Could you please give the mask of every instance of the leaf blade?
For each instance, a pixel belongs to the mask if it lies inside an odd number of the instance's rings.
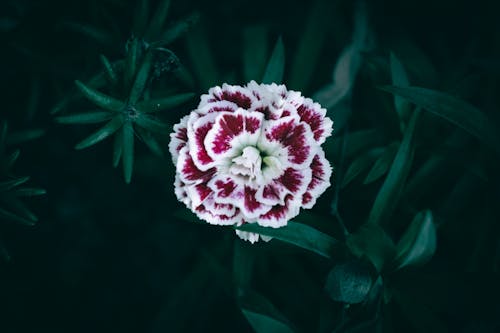
[[[126,104],[119,100],[107,95],[87,86],[80,81],[76,79],[75,83],[79,91],[89,100],[101,108],[111,111],[116,112],[122,111]]]
[[[283,42],[281,37],[279,37],[276,43],[270,58],[268,62],[262,79],[262,83],[269,84],[274,83],[279,84],[282,82],[283,78],[285,63],[285,52]]]
[[[110,119],[114,116],[110,112],[100,111],[92,112],[76,114],[64,116],[55,117],[55,121],[62,124],[88,124],[99,123]]]
[[[163,98],[155,99],[141,102],[137,104],[137,109],[144,113],[152,113],[162,111],[166,109],[175,107],[185,103],[194,97],[196,95],[193,93],[182,93],[174,95]]]
[[[123,170],[125,181],[128,185],[131,181],[133,171],[134,155],[134,135],[133,126],[131,121],[126,121],[122,129],[123,141],[122,160],[123,166]]]
[[[89,136],[78,143],[74,148],[78,150],[84,149],[93,145],[105,139],[116,132],[123,124],[124,120],[121,116],[116,116],[107,123],[102,127],[93,133]]]

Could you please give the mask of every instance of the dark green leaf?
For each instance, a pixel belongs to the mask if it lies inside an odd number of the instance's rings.
[[[163,98],[155,99],[141,102],[137,104],[137,108],[140,112],[149,113],[161,111],[166,109],[173,108],[182,104],[192,99],[196,95],[193,93],[182,93],[174,95]]]
[[[96,41],[102,45],[111,45],[113,38],[106,30],[97,28],[90,25],[74,22],[64,22],[63,25],[70,29]]]
[[[248,223],[236,228],[237,229],[243,231],[252,232],[278,239],[282,241],[308,250],[314,252],[327,258],[331,258],[334,252],[334,249],[338,244],[337,240],[330,236],[307,225],[291,221],[284,227],[278,228],[264,227],[260,226],[256,223]]]
[[[154,12],[155,13],[147,30],[145,36],[146,39],[151,42],[155,39],[159,37],[163,26],[166,21],[166,19],[170,5],[171,0],[161,0],[158,6]]]
[[[17,131],[9,134],[5,143],[9,146],[16,145],[32,140],[36,139],[44,135],[45,134],[45,130],[41,129],[34,129],[30,130],[27,130]]]
[[[111,120],[105,125],[95,132],[80,142],[75,146],[75,149],[83,149],[93,145],[103,140],[111,135],[117,131],[123,124],[124,120],[122,116],[117,116]]]
[[[125,83],[126,88],[132,87],[137,70],[140,47],[138,39],[136,37],[132,37],[127,43],[127,51],[125,67],[124,75]]]
[[[137,117],[133,119],[137,125],[149,131],[156,133],[164,133],[162,134],[169,132],[170,130],[169,126],[168,126],[160,121],[146,114],[143,114],[139,113]]]
[[[415,137],[417,121],[420,113],[417,109],[412,115],[408,126],[405,131],[404,136],[387,176],[381,188],[378,193],[369,215],[367,223],[387,223],[395,208],[402,192],[412,165],[415,147]]]
[[[18,217],[27,221],[29,221],[33,224],[38,221],[38,218],[21,202],[18,198],[10,196],[11,197],[3,197],[3,201],[8,208],[8,212],[12,213]],[[24,223],[29,225],[31,223]],[[17,221],[23,223],[19,220]]]
[[[65,116],[56,117],[55,119],[58,123],[67,124],[86,124],[99,123],[110,119],[113,117],[113,113],[102,111],[98,111],[96,112],[90,112]]]
[[[375,162],[373,166],[366,177],[363,183],[368,184],[377,180],[385,174],[389,169],[391,165],[398,150],[399,142],[393,142],[387,146],[385,150],[379,158]]]
[[[123,126],[122,130],[123,140],[123,144],[122,159],[124,176],[126,184],[130,183],[132,177],[134,157],[134,134],[133,125],[131,121],[126,121]]]
[[[3,219],[12,221],[20,223],[28,226],[32,226],[37,222],[17,215],[6,210],[2,208],[0,208],[0,218]]]
[[[493,149],[500,154],[500,141],[496,129],[483,113],[473,106],[465,102],[450,95],[434,90],[418,87],[409,87],[385,86],[380,89],[404,98],[416,105],[436,115],[445,119],[468,132],[480,140],[486,145]]]
[[[398,243],[397,248],[397,255],[395,259],[395,267],[398,269],[408,266],[421,265],[427,262],[433,255],[436,249],[437,238],[436,231],[431,211],[427,210],[418,213]]]
[[[150,51],[145,55],[142,63],[136,75],[135,80],[131,89],[130,94],[128,101],[131,105],[135,105],[142,95],[149,78],[152,65],[153,53]]]
[[[116,84],[118,81],[118,77],[115,70],[112,65],[107,58],[107,57],[101,54],[100,57],[101,62],[104,68],[104,70],[111,84]]]
[[[234,283],[238,288],[247,289],[250,285],[252,279],[252,275],[255,259],[255,252],[249,247],[253,246],[239,239],[235,239],[234,243],[233,260],[233,275]]]
[[[18,149],[17,149],[5,158],[5,166],[7,170],[11,168],[14,164],[18,158],[20,154],[20,150]]]
[[[22,189],[17,189],[13,191],[13,194],[18,197],[24,197],[37,196],[46,194],[46,190],[45,189],[33,188],[20,188]]]
[[[101,108],[111,111],[118,112],[122,111],[126,105],[121,101],[102,93],[87,86],[76,79],[75,83],[78,88],[86,98]]]
[[[283,42],[281,37],[279,37],[276,43],[270,58],[268,62],[262,79],[262,83],[268,84],[273,83],[280,84],[283,79],[284,70],[285,66],[285,52]]]
[[[156,140],[152,134],[144,130],[140,127],[137,127],[137,131],[143,141],[153,153],[161,157],[165,156],[164,155],[162,148],[158,141]]]
[[[268,55],[268,29],[265,27],[260,25],[258,26],[253,26],[245,28],[243,32],[243,70],[245,81],[255,80],[262,77],[264,72]]]
[[[392,240],[380,226],[372,224],[372,225],[367,224],[362,226],[354,233],[348,236],[346,244],[356,257],[367,257],[372,263],[379,273],[384,269],[385,265],[392,261],[396,253],[396,249]]]
[[[372,285],[371,273],[369,267],[357,261],[350,262],[339,264],[334,266],[328,275],[325,287],[326,290],[330,296],[334,301],[351,304],[355,304],[363,302],[369,293]]]
[[[115,136],[114,139],[113,153],[112,160],[113,166],[115,169],[118,165],[120,161],[122,155],[123,147],[123,136],[122,131],[118,131]]]
[[[352,161],[352,162],[347,169],[341,181],[341,188],[344,188],[346,186],[357,177],[361,174],[365,172],[372,166],[374,162],[382,153],[382,148],[374,148],[362,154]]]
[[[150,0],[138,0],[134,12],[133,26],[132,30],[136,36],[142,36],[145,32],[147,24],[149,17],[149,6]]]
[[[200,15],[197,11],[184,18],[180,20],[166,30],[161,36],[161,40],[152,44],[154,47],[158,47],[167,45],[174,41],[182,35],[187,31],[195,24],[198,22]]]
[[[8,191],[14,188],[15,187],[25,183],[31,178],[27,176],[23,177],[21,177],[6,181],[0,182],[0,191]]]
[[[242,312],[256,333],[292,333],[294,332],[287,320],[274,306],[271,302],[264,297],[256,293],[248,292],[238,298]]]
[[[408,87],[410,84],[407,73],[403,65],[399,60],[394,53],[390,52],[390,61],[392,84],[395,86]],[[406,122],[411,111],[411,107],[409,102],[405,99],[399,96],[395,95],[394,98],[394,103],[396,111],[398,114],[400,119],[401,129],[404,130]]]

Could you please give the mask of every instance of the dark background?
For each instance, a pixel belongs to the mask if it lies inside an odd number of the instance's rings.
[[[1,220],[0,231],[11,260],[0,262],[0,332],[252,332],[251,328],[239,310],[230,281],[234,234],[232,230],[191,223],[177,217],[173,212],[183,208],[175,199],[172,186],[174,173],[169,156],[162,159],[153,155],[141,144],[137,145],[135,173],[131,185],[124,184],[120,169],[111,168],[111,140],[82,151],[74,151],[73,145],[91,132],[88,126],[67,126],[55,124],[49,110],[73,88],[73,79],[86,79],[99,69],[98,57],[102,52],[112,60],[123,56],[135,4],[124,0],[56,1],[3,0],[0,4],[0,119],[8,121],[11,129],[42,128],[45,136],[21,145],[22,154],[15,168],[16,174],[31,176],[30,184],[47,189],[45,196],[27,200],[40,221],[32,228]],[[465,147],[454,154],[454,163],[425,195],[425,204],[439,211],[442,219],[453,222],[452,226],[439,232],[438,251],[434,259],[417,273],[411,272],[397,280],[425,302],[442,305],[438,310],[426,305],[423,310],[390,307],[390,322],[382,331],[407,332],[424,330],[406,314],[412,312],[433,331],[466,332],[498,332],[500,309],[498,299],[499,243],[498,185],[494,167],[483,154],[480,162],[492,177],[482,182],[475,180],[463,183],[462,173],[455,178],[457,167],[476,154],[479,144],[467,137]],[[417,82],[426,87],[448,89],[455,84],[465,86],[460,96],[481,108],[495,122],[499,121],[500,27],[497,1],[442,1],[369,1],[367,8],[378,55],[387,56],[389,50],[396,46],[411,59],[406,43],[416,44],[435,69],[436,81]],[[242,85],[242,32],[249,25],[263,24],[270,29],[269,50],[279,34],[283,37],[287,56],[295,54],[313,2],[283,1],[216,1],[174,1],[168,18],[175,20],[197,9],[202,16],[194,31],[203,31],[215,64],[216,85],[228,79]],[[236,243],[247,250],[251,248],[260,263],[255,272],[255,288],[268,296],[304,332],[315,332],[321,304],[328,302],[322,288],[331,263],[274,241],[252,247]],[[332,1],[323,30],[324,43],[309,82],[300,88],[307,97],[329,82],[337,57],[351,39],[354,5],[352,1]],[[364,75],[358,84],[354,104],[360,111],[353,115],[353,128],[376,124],[384,130],[384,119],[379,120],[370,110],[374,87]],[[346,188],[342,206],[349,229],[349,215],[354,220],[366,213],[377,188],[357,186]],[[79,22],[111,33],[111,38],[96,40],[66,27],[66,22]],[[182,37],[169,47],[189,70],[193,57]],[[330,225],[328,205],[333,193],[329,190],[314,209],[324,219],[317,224]],[[165,122],[173,124],[196,105],[196,101],[165,115]],[[451,130],[446,124],[441,135],[431,136],[429,146],[438,145]],[[194,91],[198,95],[206,91],[208,84],[195,75]],[[332,318],[337,318],[340,307],[331,303]],[[456,197],[450,195],[458,185],[464,186]],[[334,227],[324,226],[323,230],[339,231]],[[291,62],[287,62],[286,73],[290,72]]]

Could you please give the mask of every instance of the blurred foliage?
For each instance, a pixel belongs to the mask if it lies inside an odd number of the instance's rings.
[[[0,147],[0,248],[9,250],[10,260],[0,261],[0,332],[86,332],[90,331],[161,332],[498,332],[500,260],[499,167],[500,160],[499,117],[500,29],[496,15],[499,9],[495,2],[438,1],[336,1],[290,2],[282,1],[220,2],[148,0],[63,1],[4,0],[0,5],[0,39],[2,43],[2,99]],[[238,228],[275,237],[271,242],[252,245],[235,238],[233,229],[210,226],[200,222],[174,199],[173,186],[174,168],[166,153],[170,127],[197,105],[197,97],[210,87],[225,82],[241,85],[252,79],[283,83],[320,102],[334,120],[334,134],[323,146],[334,167],[333,185],[312,210],[303,212],[284,228],[270,229],[248,224]],[[30,175],[30,182],[48,190],[49,195],[25,203],[24,197],[46,192],[26,185],[28,178],[16,174]],[[110,149],[115,167],[122,160],[125,181],[129,182],[134,168],[134,181],[128,185],[109,166]],[[32,225],[38,218],[38,222],[27,230],[12,220]],[[87,128],[99,123],[92,135]],[[135,145],[136,137],[146,145]]]

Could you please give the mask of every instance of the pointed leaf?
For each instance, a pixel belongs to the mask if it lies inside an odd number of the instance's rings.
[[[133,171],[134,153],[134,135],[133,126],[131,121],[126,121],[122,129],[123,143],[122,159],[125,182],[128,184],[131,180]]]
[[[35,224],[36,220],[34,221],[17,215],[2,208],[0,208],[0,219],[3,219],[12,221],[20,223],[28,226],[32,226]]]
[[[387,146],[385,150],[379,158],[375,162],[373,166],[370,170],[363,183],[368,184],[373,182],[377,180],[385,174],[389,169],[391,165],[398,150],[399,142],[393,142]]]
[[[403,65],[399,60],[394,53],[390,52],[390,61],[392,84],[395,86],[406,87],[410,85],[407,73]],[[410,105],[408,101],[404,99],[399,96],[395,95],[394,99],[395,107],[401,119],[405,119],[410,111]]]
[[[340,187],[343,188],[347,186],[351,182],[363,173],[367,171],[373,164],[375,160],[379,157],[382,152],[381,148],[373,148],[362,154],[352,161],[342,177]]]
[[[329,273],[326,282],[325,289],[334,301],[350,304],[355,304],[363,302],[367,297],[370,291],[372,284],[372,279],[370,269],[370,267],[360,261],[352,261],[335,265]]]
[[[151,51],[148,51],[145,56],[142,63],[136,75],[135,80],[131,89],[130,93],[129,100],[128,100],[131,105],[135,105],[142,95],[148,80],[150,76],[151,67],[152,65],[153,55]]]
[[[153,17],[145,35],[145,39],[152,42],[159,37],[163,26],[166,21],[166,19],[170,5],[171,0],[161,0],[160,3],[156,9]]]
[[[20,150],[18,149],[16,150],[6,157],[5,161],[5,165],[7,169],[7,170],[11,168],[17,160],[20,154]]]
[[[112,44],[113,38],[106,30],[97,28],[89,25],[75,22],[64,22],[63,25],[70,29],[96,41],[102,45],[108,45]]]
[[[104,68],[104,70],[111,84],[117,84],[118,80],[118,77],[115,70],[112,65],[107,58],[107,57],[101,54],[100,57],[101,62]]]
[[[331,258],[334,252],[334,248],[338,245],[338,241],[332,237],[314,228],[307,225],[291,221],[286,226],[279,228],[264,227],[260,226],[256,223],[248,223],[235,228],[242,231],[252,232],[278,239],[282,241],[302,248],[314,252],[327,258]]]
[[[368,218],[368,223],[387,223],[400,198],[402,192],[412,165],[415,148],[415,139],[416,127],[419,116],[419,111],[415,110],[412,115],[402,141],[386,178],[376,197]]]
[[[116,132],[122,126],[124,121],[122,116],[117,116],[111,120],[105,125],[95,132],[77,144],[74,148],[78,150],[86,148],[95,144],[103,140]]]
[[[242,241],[239,239],[235,239],[234,243],[233,252],[233,278],[235,286],[241,290],[245,290],[249,288],[252,280],[253,271],[255,260],[255,253],[246,242]]]
[[[397,248],[397,256],[395,260],[396,270],[407,266],[412,266],[425,264],[432,257],[436,250],[437,240],[436,229],[431,211],[427,210],[418,213],[398,243]]]
[[[86,124],[99,123],[110,119],[113,117],[113,113],[103,111],[98,111],[94,112],[90,112],[56,117],[55,119],[58,123],[65,124]]]
[[[34,223],[38,221],[38,218],[27,208],[25,204],[15,197],[10,196],[10,197],[5,198],[4,196],[3,200],[7,207],[8,207],[8,211],[16,215],[21,218],[28,220]]]
[[[32,140],[36,139],[44,135],[46,130],[42,129],[34,129],[30,130],[27,130],[17,131],[9,134],[5,143],[9,146],[16,145]]]
[[[246,292],[237,298],[242,312],[256,333],[293,333],[294,331],[286,318],[274,306],[271,302],[261,295],[254,292]]]
[[[149,18],[149,9],[150,0],[138,0],[134,12],[133,26],[132,30],[135,36],[142,36],[145,32],[147,23]]]
[[[84,96],[99,107],[110,111],[119,112],[123,110],[125,106],[123,102],[98,91],[91,88],[87,86],[76,79],[75,83],[77,87]]]
[[[425,88],[417,87],[409,87],[383,86],[381,89],[404,98],[416,105],[446,120],[470,133],[498,153],[500,153],[500,140],[496,129],[483,113],[473,106],[465,102],[450,95],[437,91]]]
[[[160,41],[152,43],[152,47],[161,47],[170,44],[185,33],[194,25],[198,22],[200,15],[198,12],[194,12],[170,26],[162,35]]]
[[[268,29],[261,25],[257,26],[252,26],[244,29],[243,34],[243,70],[245,81],[249,82],[250,81],[262,77],[264,72],[268,55]]]
[[[152,134],[146,131],[140,127],[137,127],[137,131],[143,141],[148,147],[151,151],[152,152],[158,156],[163,157],[164,155],[162,148],[158,141],[156,140]]]
[[[155,133],[164,134],[170,131],[170,130],[169,126],[168,126],[162,122],[146,114],[143,114],[139,113],[139,115],[134,120],[137,125],[147,130]]]
[[[280,84],[283,79],[284,70],[285,66],[285,52],[283,42],[281,37],[279,37],[276,43],[270,58],[267,64],[262,81],[262,83],[268,84],[273,83]]]
[[[166,109],[173,108],[182,104],[192,99],[196,95],[193,93],[182,93],[174,95],[163,98],[155,99],[141,102],[137,104],[137,109],[144,113],[151,113],[165,110]]]
[[[30,178],[29,176],[24,176],[26,177],[21,177],[6,181],[0,182],[0,191],[8,191],[19,185],[26,183]]]
[[[125,82],[125,88],[131,88],[135,78],[138,64],[139,53],[140,47],[138,39],[135,37],[131,37],[133,38],[129,39],[126,45],[127,49],[126,61],[125,66],[124,76]]]
[[[13,194],[18,197],[26,197],[37,196],[46,194],[46,190],[45,189],[35,188],[20,188],[22,189],[17,189],[13,191]]]
[[[123,138],[122,131],[118,131],[115,136],[114,139],[113,153],[112,160],[113,166],[115,169],[118,165],[120,161],[122,153],[123,147]]]

